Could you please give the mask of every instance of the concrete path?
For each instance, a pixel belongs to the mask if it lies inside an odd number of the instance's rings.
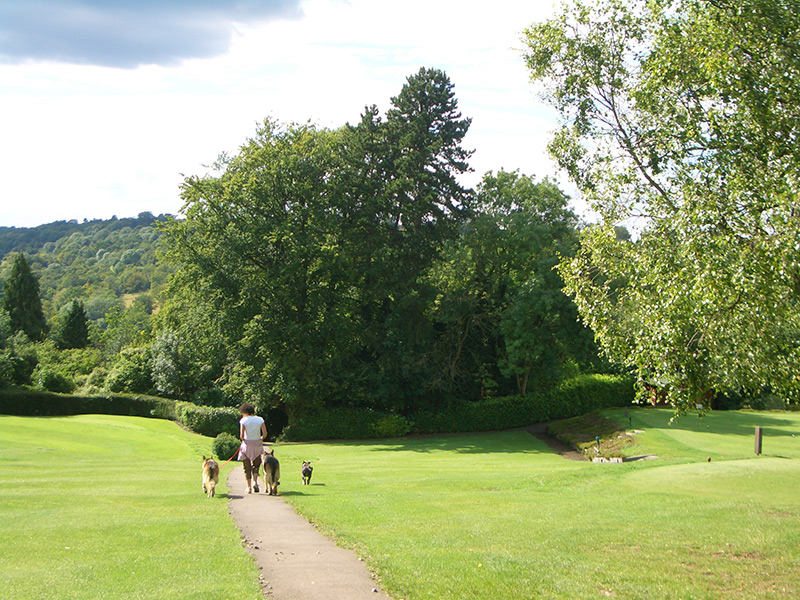
[[[277,600],[392,600],[378,586],[366,567],[353,552],[339,547],[298,514],[279,496],[268,496],[262,493],[245,495],[245,482],[242,468],[235,468],[229,475],[229,511],[241,531],[247,547],[262,572],[261,581],[266,598]]]

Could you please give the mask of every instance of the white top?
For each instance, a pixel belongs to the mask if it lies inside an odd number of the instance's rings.
[[[264,422],[263,418],[253,415],[248,415],[240,419],[240,424],[244,426],[245,430],[245,440],[261,440],[261,426]]]

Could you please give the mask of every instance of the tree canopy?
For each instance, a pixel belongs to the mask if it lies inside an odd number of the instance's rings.
[[[795,3],[778,0],[711,0],[647,1],[604,0],[590,5],[572,1],[555,19],[531,26],[525,33],[527,63],[533,79],[544,84],[544,95],[561,114],[562,123],[549,148],[603,220],[582,232],[580,253],[562,263],[561,272],[584,320],[591,326],[607,356],[637,372],[646,388],[659,387],[679,409],[707,403],[719,390],[758,390],[766,386],[789,395],[795,393],[800,362],[800,281],[798,208],[800,153],[796,138],[800,112],[800,14]],[[635,242],[618,239],[613,226],[630,223],[640,232]]]

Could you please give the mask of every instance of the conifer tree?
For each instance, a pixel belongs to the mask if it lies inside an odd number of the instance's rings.
[[[83,348],[87,346],[89,341],[87,315],[83,303],[74,299],[68,312],[58,333],[58,346],[62,349]]]
[[[46,319],[43,312],[39,291],[39,282],[36,276],[32,273],[29,263],[23,254],[19,253],[15,258],[8,278],[3,285],[3,307],[9,314],[11,321],[11,327],[14,332],[23,331],[32,341],[39,341],[44,338],[48,330]]]

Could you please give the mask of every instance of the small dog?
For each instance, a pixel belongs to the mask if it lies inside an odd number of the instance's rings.
[[[264,478],[265,492],[270,495],[277,495],[280,476],[280,465],[278,459],[274,457],[274,449],[270,449],[264,451],[263,460]]]
[[[311,478],[313,470],[310,461],[304,461],[302,465],[302,469],[301,470],[303,485],[309,485]]]
[[[203,456],[202,473],[202,488],[209,498],[215,497],[215,488],[219,479],[219,471],[220,471],[218,463],[211,458]]]

